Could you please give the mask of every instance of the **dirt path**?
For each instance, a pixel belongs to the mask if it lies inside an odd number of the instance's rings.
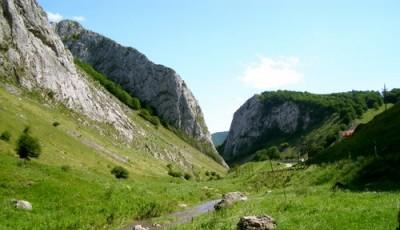
[[[118,230],[132,230],[135,225],[142,225],[142,227],[145,227],[150,229],[151,230],[166,229],[182,224],[188,223],[195,217],[205,213],[214,211],[214,205],[220,201],[221,200],[212,200],[182,211],[177,212],[166,215],[165,218],[170,219],[172,220],[158,228],[152,225],[157,223],[158,222],[153,222],[153,220],[151,219],[136,221],[129,225]]]

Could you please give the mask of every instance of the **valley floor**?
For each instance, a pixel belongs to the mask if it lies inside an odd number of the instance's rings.
[[[82,124],[75,121],[78,119],[62,108],[51,108],[47,104],[28,99],[26,95],[12,94],[0,88],[0,133],[7,129],[11,134],[11,141],[0,140],[0,229],[118,229],[131,223],[135,220],[153,218],[154,223],[167,224],[175,221],[167,214],[219,198],[226,192],[237,191],[248,193],[249,200],[222,211],[208,213],[194,218],[192,222],[174,227],[176,229],[235,229],[236,224],[241,216],[250,215],[269,214],[277,220],[277,229],[393,229],[398,225],[397,218],[400,207],[400,193],[397,189],[377,190],[366,190],[346,189],[335,191],[331,187],[338,181],[347,183],[368,160],[360,158],[356,161],[344,160],[329,164],[308,166],[302,165],[289,168],[284,164],[266,162],[248,163],[227,172],[194,149],[192,155],[200,166],[197,177],[190,180],[168,176],[166,163],[146,154],[141,148],[133,149],[122,144],[116,144],[109,138]],[[26,125],[31,125],[33,135],[40,139],[44,151],[39,158],[27,162],[19,159],[15,153],[15,141]],[[117,180],[110,173],[112,167],[121,164],[131,173],[127,180]],[[10,201],[14,199],[22,199],[31,202],[33,206],[33,211],[17,210]],[[164,130],[158,130],[157,133],[164,132],[162,136],[187,149],[183,143]],[[108,153],[112,152],[131,159],[127,163],[123,163]],[[213,171],[223,177],[221,179],[206,176],[207,171]],[[89,140],[96,144],[96,148],[82,140]],[[132,116],[140,125],[143,121],[136,116]],[[61,126],[55,127],[51,124],[57,120]],[[150,132],[153,128],[142,125]]]

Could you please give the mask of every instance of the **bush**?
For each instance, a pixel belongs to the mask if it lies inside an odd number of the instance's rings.
[[[117,179],[127,179],[129,176],[129,172],[124,168],[120,166],[117,166],[115,167],[111,170],[111,172]]]
[[[55,127],[57,127],[61,124],[57,121],[56,121],[51,124]]]
[[[41,147],[39,141],[35,138],[30,135],[29,129],[28,127],[24,129],[24,131],[19,138],[17,142],[17,146],[16,151],[20,158],[29,160],[31,158],[38,158],[41,153]]]
[[[279,149],[281,151],[283,151],[290,147],[289,143],[285,142],[286,143],[281,143]]]
[[[186,180],[190,180],[192,177],[192,175],[188,173],[186,173],[185,172],[184,177]]]
[[[62,171],[66,172],[70,171],[71,167],[68,165],[62,165],[61,168]]]
[[[168,172],[168,176],[169,175],[173,177],[179,177],[179,178],[183,176],[183,173],[182,172],[170,169]]]
[[[280,157],[280,153],[279,149],[275,146],[273,146],[267,149],[263,149],[256,152],[256,157],[255,155],[254,160],[259,161],[264,161],[270,159],[279,159]]]
[[[4,131],[0,136],[0,140],[6,141],[6,142],[10,141],[11,137],[11,133],[8,131]]]
[[[147,109],[142,108],[141,110],[140,108],[139,116],[140,116],[154,125],[154,126],[159,127],[160,123],[161,124],[160,120],[157,116],[153,116],[149,110]]]

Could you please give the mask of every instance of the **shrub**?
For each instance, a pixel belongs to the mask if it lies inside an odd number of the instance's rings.
[[[16,151],[20,158],[29,160],[31,158],[38,158],[41,153],[41,147],[39,141],[35,138],[31,136],[29,131],[29,127],[28,127],[24,129],[24,131],[19,138],[17,142],[17,146]]]
[[[279,150],[282,151],[287,150],[285,149],[289,148],[290,144],[289,146],[289,143],[285,142],[286,143],[281,143],[279,147]]]
[[[185,172],[184,177],[186,180],[190,180],[192,177],[192,175],[188,173],[186,173]]]
[[[270,159],[279,159],[280,157],[280,153],[279,149],[275,146],[273,146],[267,149],[263,149],[256,152],[256,157],[255,155],[254,160],[259,161],[264,161]]]
[[[70,171],[71,167],[68,165],[62,165],[61,168],[62,171],[66,172]]]
[[[57,121],[56,121],[51,124],[55,127],[57,127],[61,124]]]
[[[112,174],[118,179],[127,179],[129,176],[129,172],[124,168],[120,166],[115,166],[111,171]]]
[[[141,110],[140,108],[139,116],[140,116],[151,123],[155,126],[157,127],[161,124],[160,120],[157,116],[153,116],[149,110],[147,109],[142,108]]]
[[[168,172],[168,176],[169,175],[173,177],[182,177],[183,175],[183,173],[179,171],[170,169]]]
[[[137,214],[137,218],[140,219],[144,219],[161,216],[161,215],[163,208],[160,204],[153,201],[147,202],[149,201],[142,201],[144,202],[140,202],[139,208],[139,212]]]
[[[11,137],[11,133],[8,131],[4,131],[0,136],[0,140],[6,141],[6,142],[10,141]]]

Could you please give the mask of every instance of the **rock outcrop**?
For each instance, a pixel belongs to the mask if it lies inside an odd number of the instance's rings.
[[[228,161],[228,162],[247,154],[251,153],[256,145],[261,139],[274,135],[291,134],[295,132],[299,129],[306,129],[310,123],[310,118],[306,111],[301,111],[300,107],[295,103],[290,101],[285,102],[270,108],[266,107],[259,95],[255,95],[247,101],[235,112],[234,116],[224,150],[224,159]]]
[[[259,216],[249,216],[241,217],[237,225],[237,230],[275,230],[276,226],[276,221],[271,217],[267,215],[263,215]]]
[[[248,199],[246,195],[244,193],[238,192],[229,192],[231,193],[224,194],[221,200],[214,206],[215,210],[220,210],[222,209],[230,206],[237,202],[241,201],[245,201]]]
[[[133,126],[125,115],[120,107],[112,101],[108,95],[101,91],[94,89],[81,74],[76,70],[71,53],[65,49],[63,43],[48,22],[46,14],[35,0],[1,0],[0,13],[0,77],[12,81],[16,81],[23,87],[29,90],[37,90],[44,94],[50,95],[70,108],[89,117],[94,120],[113,124],[116,129],[127,139],[133,138]]]
[[[12,200],[13,204],[14,204],[15,208],[20,209],[31,211],[33,208],[31,203],[27,201],[23,200],[14,200],[16,199]]]
[[[62,39],[64,43],[70,50],[75,57],[88,63],[96,69],[109,77],[114,81],[118,83],[128,92],[136,96],[145,104],[153,108],[158,115],[165,121],[197,142],[196,146],[202,151],[207,153],[220,163],[225,165],[225,163],[216,151],[211,141],[211,137],[205,123],[201,109],[197,101],[185,83],[181,78],[173,69],[160,65],[155,64],[146,58],[147,57],[133,48],[123,46],[101,35],[85,29],[78,23],[73,21],[66,20],[59,22],[56,26],[56,30]]]

